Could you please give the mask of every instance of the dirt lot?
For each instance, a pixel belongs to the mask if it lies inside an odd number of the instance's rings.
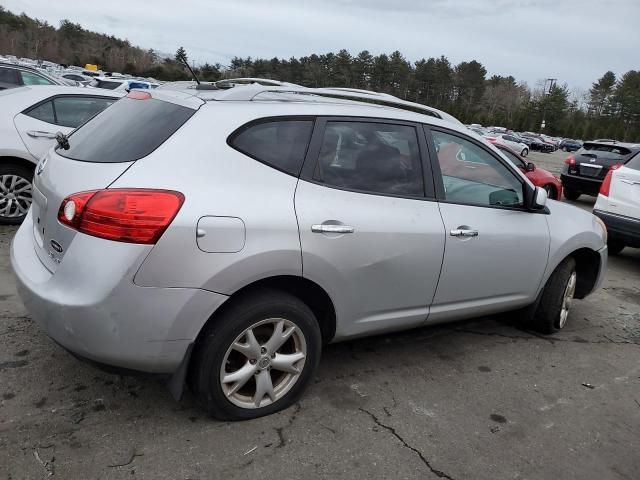
[[[566,330],[554,337],[540,337],[489,318],[327,346],[315,383],[295,406],[275,416],[242,423],[220,423],[204,416],[189,397],[175,404],[166,389],[156,381],[107,375],[75,360],[37,329],[17,297],[8,259],[9,244],[16,229],[0,226],[0,479],[95,479],[339,478],[552,479],[640,479],[640,250],[627,250],[611,261],[604,287],[585,301],[576,301]],[[530,158],[544,168],[558,171],[563,155],[535,154]],[[579,204],[589,209],[588,198]]]

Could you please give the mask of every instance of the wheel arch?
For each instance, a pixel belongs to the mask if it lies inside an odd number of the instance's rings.
[[[575,298],[581,299],[587,296],[595,288],[600,272],[600,254],[592,249],[584,247],[573,251],[569,256],[575,259],[576,265],[577,280]]]
[[[36,164],[31,160],[23,157],[19,157],[14,155],[4,155],[0,154],[0,166],[7,164],[16,165],[24,167],[28,169],[34,169],[35,171]]]
[[[196,342],[210,323],[215,321],[227,308],[239,299],[259,290],[268,289],[283,291],[295,296],[305,303],[313,312],[318,322],[322,335],[323,344],[329,343],[333,339],[336,329],[336,313],[334,303],[326,290],[316,283],[304,277],[293,275],[278,275],[260,279],[246,285],[231,294],[228,300],[209,317],[200,330]]]

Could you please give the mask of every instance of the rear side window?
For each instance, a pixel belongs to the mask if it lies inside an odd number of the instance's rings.
[[[31,117],[51,124],[55,124],[55,116],[52,101],[47,101],[25,113],[26,115]]]
[[[313,127],[313,120],[273,120],[250,125],[236,133],[230,138],[229,143],[232,147],[253,158],[277,169],[296,176],[299,174],[307,150]]]
[[[56,124],[62,126],[76,128],[106,108],[114,103],[117,99],[112,99],[85,97],[59,97],[54,100],[56,119]]]
[[[70,148],[66,150],[58,148],[57,153],[65,157],[82,161],[102,163],[130,162],[149,155],[177,131],[197,111],[183,106],[154,99],[139,100],[130,98],[123,98],[69,135]]]
[[[378,194],[387,194],[405,196],[424,196],[424,185],[418,139],[415,128],[411,126],[378,123],[329,121],[326,126],[320,154],[313,178],[318,181],[328,185],[340,188]]]

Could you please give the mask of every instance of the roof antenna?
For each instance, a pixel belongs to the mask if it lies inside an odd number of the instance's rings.
[[[192,75],[198,85],[202,84],[201,83],[196,75],[193,70],[188,63],[184,55],[180,55],[179,58],[188,69]]]

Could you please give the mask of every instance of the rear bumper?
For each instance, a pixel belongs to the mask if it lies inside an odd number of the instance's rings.
[[[172,373],[178,368],[189,346],[211,314],[226,300],[226,296],[203,290],[183,288],[152,288],[135,286],[131,280],[138,262],[149,252],[143,246],[107,241],[81,234],[77,235],[54,275],[44,267],[34,250],[31,215],[28,215],[16,234],[11,246],[11,263],[16,276],[19,294],[32,317],[51,338],[76,355],[111,366],[152,373]]]
[[[594,209],[593,214],[600,218],[605,224],[607,228],[608,235],[612,238],[622,242],[626,245],[632,247],[640,247],[640,219],[632,218],[604,211]]]
[[[569,189],[576,190],[582,193],[590,195],[597,196],[601,185],[603,181],[602,179],[595,179],[571,175],[567,173],[561,173],[561,182],[564,187]]]

